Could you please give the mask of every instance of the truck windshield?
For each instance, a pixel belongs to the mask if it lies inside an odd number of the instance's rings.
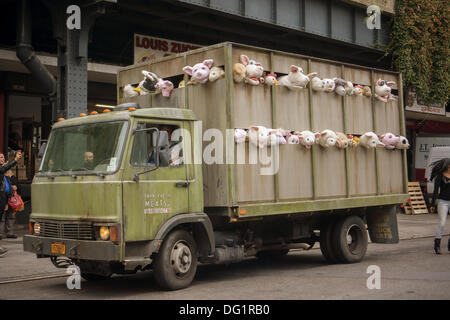
[[[118,169],[119,161],[122,152],[127,130],[127,121],[116,121],[114,122],[104,122],[79,125],[54,129],[52,132],[46,152],[39,171],[40,174],[87,174],[110,173],[114,172]]]

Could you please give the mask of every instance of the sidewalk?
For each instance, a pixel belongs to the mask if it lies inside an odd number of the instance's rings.
[[[0,258],[0,283],[13,280],[27,278],[27,279],[40,276],[55,275],[66,275],[65,270],[54,267],[49,259],[37,259],[34,253],[23,252],[22,236],[29,231],[22,228],[17,231],[18,239],[4,239],[0,241],[0,246],[6,247],[9,250],[3,258]],[[434,238],[437,226],[437,214],[413,215],[397,214],[400,239],[404,241],[417,238],[430,237],[430,250],[432,250],[432,238]],[[443,233],[446,238],[450,234],[450,223],[447,223]],[[315,248],[320,247],[317,243]],[[446,240],[443,242],[446,244]]]

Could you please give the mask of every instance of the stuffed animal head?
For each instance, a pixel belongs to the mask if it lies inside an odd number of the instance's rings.
[[[362,90],[363,90],[363,95],[367,97],[371,97],[372,95],[371,88],[368,86],[364,86]]]
[[[239,144],[245,142],[247,137],[247,131],[243,129],[235,129],[234,136],[235,138],[235,142]]]
[[[380,147],[384,147],[384,143],[381,142],[378,137],[374,132],[365,132],[360,138],[360,144],[365,147],[369,149],[372,148]]]
[[[211,59],[207,59],[200,63],[195,64],[193,67],[189,66],[184,66],[183,71],[192,77],[196,82],[201,83],[205,83],[208,81],[211,67],[212,67],[214,61]]]
[[[261,77],[264,71],[264,69],[260,63],[253,60],[251,60],[245,55],[241,55],[240,58],[241,62],[246,68],[246,76],[249,78],[257,78]]]
[[[320,137],[320,133],[314,133],[310,131],[306,130],[305,131],[299,132],[294,132],[295,134],[299,136],[300,143],[308,149],[310,149],[313,144],[315,143],[316,139]]]
[[[269,130],[266,128],[262,126],[253,126],[251,127],[250,127],[248,135],[249,135],[249,141],[254,145],[257,147],[263,148],[268,145],[269,141]]]
[[[352,94],[358,96],[362,96],[363,92],[363,87],[361,85],[358,85],[354,86]]]
[[[328,78],[324,78],[323,80],[324,84],[324,90],[329,93],[334,91],[335,87],[335,83],[333,79]]]
[[[324,91],[325,89],[325,85],[326,85],[325,81],[321,79],[318,77],[313,77],[311,80],[311,88],[316,91]]]
[[[219,67],[212,67],[210,71],[209,77],[209,81],[212,82],[224,77],[225,77],[225,73],[223,69]]]
[[[123,87],[123,94],[124,98],[135,97],[139,95],[139,93],[140,89],[136,88],[129,84],[128,84]]]
[[[298,135],[289,133],[286,138],[287,144],[299,144],[300,142],[299,136]]]
[[[277,84],[277,75],[274,73],[270,73],[264,77],[264,84],[271,86]]]
[[[233,78],[235,82],[239,83],[244,81],[246,73],[246,66],[240,63],[235,63],[233,66]]]
[[[375,93],[379,96],[386,97],[384,96],[389,96],[391,92],[391,87],[396,84],[395,83],[394,81],[388,81],[380,79],[377,80],[375,87]]]
[[[403,136],[399,136],[400,140],[399,141],[396,145],[396,148],[399,149],[409,149],[410,145],[407,139]]]
[[[394,149],[396,146],[399,141],[400,143],[400,137],[395,135],[391,133],[385,133],[379,137],[382,143],[384,143],[386,149]]]
[[[345,85],[346,87],[347,83],[344,79],[338,78],[333,78],[333,79],[335,83],[335,90],[334,90],[336,94],[343,96],[347,95],[346,94]]]
[[[319,136],[318,142],[321,146],[327,148],[335,146],[337,146],[337,142],[338,138],[336,134],[336,133],[331,130],[326,129],[320,133],[320,138]]]
[[[290,71],[287,77],[291,85],[295,86],[306,87],[310,80],[310,77],[304,74],[302,68],[298,66],[292,65],[290,67]]]
[[[336,132],[337,137],[338,137],[336,146],[339,148],[344,149],[348,147],[349,146],[349,142],[348,138],[345,134],[340,132]]]
[[[174,86],[172,82],[168,80],[160,80],[155,86],[155,88],[160,89],[163,97],[169,97],[171,93],[174,88]]]
[[[139,86],[141,90],[147,91],[148,92],[152,92],[156,91],[155,85],[162,79],[157,75],[155,73],[144,70],[142,70],[142,74],[144,75],[144,80],[140,82]]]
[[[345,91],[347,95],[352,95],[353,93],[353,83],[349,81],[348,82],[347,80],[346,85],[344,85]]]

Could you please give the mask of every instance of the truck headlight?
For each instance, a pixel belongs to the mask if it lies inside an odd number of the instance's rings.
[[[99,231],[100,239],[105,241],[109,240],[110,234],[110,228],[108,227],[102,226]]]
[[[33,231],[34,229],[34,234],[38,235],[40,234],[40,230],[41,228],[39,223],[37,222],[34,223]]]

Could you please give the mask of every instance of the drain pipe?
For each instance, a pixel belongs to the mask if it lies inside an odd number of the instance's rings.
[[[18,17],[17,34],[16,55],[19,59],[31,73],[44,87],[46,93],[50,96],[56,95],[56,80],[53,76],[41,62],[37,57],[31,45],[32,30],[31,29],[31,12],[29,0],[19,0],[18,5]]]

